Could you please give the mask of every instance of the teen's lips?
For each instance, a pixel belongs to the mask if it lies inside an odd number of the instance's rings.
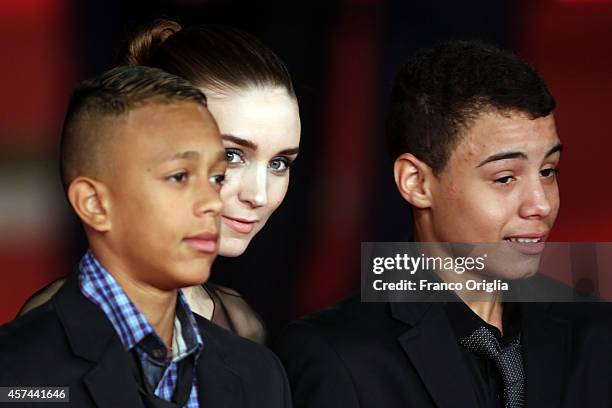
[[[209,253],[211,254],[216,252],[218,247],[218,242],[219,236],[217,232],[206,232],[187,237],[184,239],[186,242],[197,250],[204,253]]]
[[[237,232],[241,234],[247,234],[251,233],[254,227],[258,220],[251,220],[223,215],[222,219],[225,225]]]
[[[547,237],[548,233],[525,233],[523,234],[518,234],[510,236],[504,238],[504,241],[508,242],[510,246],[519,252],[528,255],[534,255],[542,253],[545,247],[545,241]]]

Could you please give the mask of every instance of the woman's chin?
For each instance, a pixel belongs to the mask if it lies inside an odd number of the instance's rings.
[[[250,237],[240,238],[230,237],[224,238],[226,237],[221,236],[219,248],[218,255],[226,257],[237,257],[243,254],[247,248],[250,242]]]

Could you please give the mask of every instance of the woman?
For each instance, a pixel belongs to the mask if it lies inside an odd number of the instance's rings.
[[[208,108],[216,120],[223,140],[229,165],[220,195],[224,205],[221,225],[219,255],[233,257],[241,255],[285,197],[289,180],[289,170],[298,153],[300,137],[300,122],[298,104],[289,74],[281,60],[270,50],[252,36],[232,28],[210,25],[195,26],[182,29],[178,23],[168,20],[157,20],[137,31],[120,52],[118,64],[154,66],[187,79],[201,88],[208,98]],[[265,330],[261,321],[240,295],[232,290],[208,283],[201,286],[186,288],[184,292],[193,311],[238,334],[260,343],[265,342]],[[47,301],[63,284],[63,279],[54,282],[31,297],[19,313],[22,314]]]

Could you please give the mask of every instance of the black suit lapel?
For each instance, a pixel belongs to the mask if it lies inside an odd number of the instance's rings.
[[[214,336],[214,330],[221,330],[217,328],[209,328],[213,324],[204,319],[197,318],[203,340],[204,346],[198,358],[197,371],[198,397],[200,406],[205,407],[211,407],[238,408],[244,406],[241,381],[240,375],[233,371],[226,361],[227,357],[223,347]]]
[[[548,407],[559,407],[562,395],[562,391],[567,380],[571,341],[570,323],[565,320],[553,317],[549,312],[552,305],[539,303],[527,304],[521,304],[522,322],[521,326],[523,350],[526,373],[527,406]]]
[[[470,374],[461,356],[454,334],[443,309],[440,304],[422,303],[391,303],[391,309],[394,317],[412,326],[409,330],[398,338],[399,343],[407,354],[437,407],[442,408],[454,408],[458,406],[456,402],[461,401],[461,406],[476,407],[477,401],[473,388],[467,380]]]
[[[131,371],[128,354],[124,351],[120,340],[111,324],[101,310],[82,295],[78,286],[77,274],[73,273],[66,283],[54,297],[53,301],[67,336],[71,349],[75,355],[91,362],[90,369],[83,375],[83,381],[91,395],[97,407],[143,407],[142,402],[138,394],[136,381]]]
[[[97,407],[143,407],[142,400],[137,390],[137,384],[130,369],[129,363],[126,359],[126,354],[117,352],[109,349],[99,364],[98,364],[82,378],[86,387],[89,391]]]

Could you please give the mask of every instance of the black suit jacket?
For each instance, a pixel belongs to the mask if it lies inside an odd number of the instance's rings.
[[[124,351],[120,339],[102,311],[81,294],[76,277],[74,273],[59,292],[48,302],[0,329],[0,386],[70,386],[70,407],[143,407],[129,361],[130,355]],[[272,407],[285,408],[291,405],[289,392],[285,374],[276,356],[267,349],[221,328],[196,315],[204,343],[196,368],[200,405],[205,408]]]
[[[323,408],[340,407],[380,408],[395,407],[437,408],[478,407],[476,396],[469,381],[470,375],[445,311],[441,303],[360,303],[359,298],[355,297],[289,325],[276,343],[275,350],[285,365],[292,389],[295,407]],[[612,314],[607,304],[549,304],[520,304],[528,408],[535,407],[612,407]]]

